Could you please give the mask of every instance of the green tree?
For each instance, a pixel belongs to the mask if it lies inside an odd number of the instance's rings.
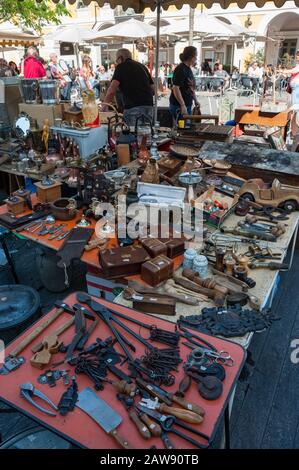
[[[40,33],[43,27],[50,23],[60,24],[61,20],[61,17],[70,15],[65,6],[65,2],[61,2],[56,4],[48,0],[41,0],[38,2],[35,0],[0,0],[0,24],[6,21],[8,21],[20,27],[33,29],[37,32]]]

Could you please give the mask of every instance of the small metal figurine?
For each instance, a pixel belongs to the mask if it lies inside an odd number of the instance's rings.
[[[48,155],[48,150],[49,132],[49,119],[45,119],[44,122],[42,134],[42,140],[45,146],[46,151],[46,155]]]

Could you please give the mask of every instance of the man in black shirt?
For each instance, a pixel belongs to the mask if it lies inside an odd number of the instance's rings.
[[[198,104],[195,92],[195,79],[191,67],[195,65],[197,57],[197,48],[188,45],[180,56],[181,62],[175,69],[173,77],[173,88],[170,97],[170,111],[175,121],[177,120],[178,114],[184,115],[191,114],[193,100],[197,106]]]
[[[117,51],[116,58],[117,67],[116,68],[110,85],[103,102],[110,103],[113,99],[118,89],[121,91],[123,103],[124,103],[124,118],[128,125],[133,126],[135,125],[136,119],[141,114],[148,116],[152,121],[153,117],[153,106],[154,84],[149,72],[145,66],[136,61],[132,60],[131,52],[127,49],[121,49]]]

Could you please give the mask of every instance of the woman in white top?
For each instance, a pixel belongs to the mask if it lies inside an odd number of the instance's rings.
[[[294,113],[291,123],[291,130],[293,135],[298,134],[299,130],[299,50],[297,50],[296,55],[296,65],[292,69],[284,70],[284,74],[291,74],[289,85],[291,94],[292,105],[292,109]]]

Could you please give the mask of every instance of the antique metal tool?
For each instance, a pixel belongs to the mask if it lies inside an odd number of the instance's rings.
[[[123,437],[118,433],[117,428],[122,422],[122,417],[115,412],[106,402],[96,395],[94,391],[90,388],[85,388],[78,396],[78,400],[76,406],[82,410],[87,414],[108,434],[115,439],[118,444],[122,447],[126,449],[132,449],[132,447],[129,443],[127,439]]]
[[[134,359],[128,348],[130,344],[112,323],[113,321],[140,342],[146,346],[149,350],[154,347],[146,340],[136,333],[114,316],[119,314],[114,310],[109,310],[99,303],[94,301],[90,296],[84,293],[78,293],[77,298],[80,302],[85,303],[104,320],[115,336],[117,340],[124,352],[127,358],[133,363]],[[130,317],[127,318],[130,319]]]
[[[56,411],[58,410],[57,406],[43,393],[34,387],[32,383],[28,382],[29,383],[22,384],[20,387],[20,392],[21,396],[34,406],[36,408],[40,411],[50,416],[56,416],[56,413],[53,412],[45,408],[44,408],[38,403],[34,401],[34,397],[36,397],[43,401],[47,403]]]
[[[148,384],[140,379],[136,379],[136,383],[145,390],[152,396],[158,399],[170,407],[173,402],[179,405],[186,410],[191,411],[203,417],[205,414],[205,410],[200,406],[196,404],[190,402],[184,399],[183,397],[177,396],[173,393],[169,392],[158,386],[152,384]]]
[[[289,269],[289,265],[287,263],[269,262],[262,262],[254,261],[250,263],[249,264],[250,269],[256,269],[260,268],[262,269],[277,270],[281,270],[286,271]]]
[[[29,334],[12,350],[7,358],[6,358],[3,366],[0,370],[0,374],[4,375],[9,373],[21,366],[26,360],[22,357],[16,357],[33,341],[50,325],[64,312],[68,313],[73,314],[73,310],[65,303],[61,301],[56,301],[55,306],[57,309],[55,313],[50,317],[45,320],[41,323]]]
[[[178,419],[172,416],[162,414],[154,410],[152,410],[138,403],[137,407],[140,411],[145,413],[154,419],[159,423],[161,427],[164,432],[169,433],[167,432],[173,433],[181,437],[195,446],[199,448],[204,448],[208,447],[192,438],[188,435],[174,428],[174,424],[184,429],[209,441],[209,436],[195,429]]]
[[[0,369],[0,375],[6,375],[20,367],[25,361],[25,358],[20,356],[20,357],[7,357],[3,365]]]
[[[133,407],[134,403],[134,399],[131,397],[127,397],[123,394],[119,393],[117,395],[118,400],[123,404],[126,409],[131,420],[135,425],[140,435],[145,439],[150,439],[151,437],[151,433],[149,429],[145,423],[141,420],[135,408]]]
[[[191,411],[184,409],[177,408],[170,406],[168,406],[164,403],[159,403],[157,396],[154,400],[150,399],[142,398],[140,404],[148,408],[159,411],[159,412],[166,413],[180,419],[185,422],[193,424],[200,424],[203,420],[202,416]]]
[[[53,333],[45,337],[41,343],[32,348],[32,351],[34,354],[30,360],[31,365],[37,368],[42,369],[50,363],[52,355],[59,352],[59,348],[62,343],[59,339],[59,335],[61,334],[74,324],[74,318],[72,318],[65,323]]]

